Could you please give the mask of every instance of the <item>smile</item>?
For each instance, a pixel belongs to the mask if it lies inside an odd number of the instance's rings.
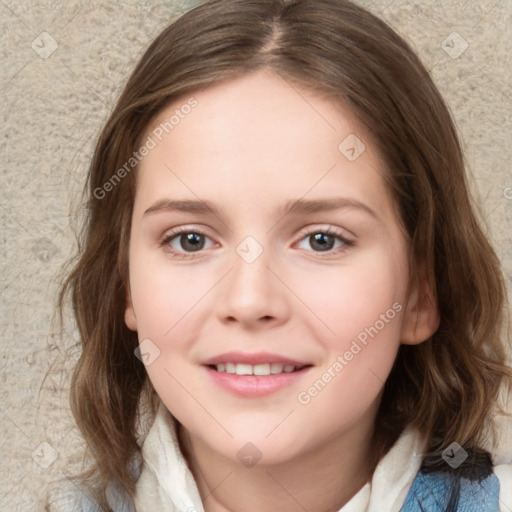
[[[212,382],[223,390],[240,397],[247,398],[254,398],[261,397],[275,393],[286,388],[300,387],[302,385],[301,380],[309,371],[312,367],[312,365],[298,367],[291,365],[286,365],[275,363],[267,363],[254,365],[229,363],[203,366],[206,370]]]
[[[242,363],[228,363],[222,364],[213,365],[209,366],[216,371],[230,374],[243,375],[248,375],[265,376],[286,373],[291,373],[303,368],[308,365],[297,366],[278,363],[266,363],[253,365]]]

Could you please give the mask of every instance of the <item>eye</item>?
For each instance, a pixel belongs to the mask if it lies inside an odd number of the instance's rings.
[[[354,242],[346,238],[343,233],[330,227],[326,228],[327,229],[322,228],[307,232],[306,236],[302,238],[299,244],[299,248],[308,249],[305,245],[309,245],[315,252],[327,252],[334,251],[335,253],[340,251],[335,251],[333,250],[342,248],[342,252],[347,247],[353,246]]]
[[[167,249],[177,257],[186,257],[200,251],[213,245],[213,243],[209,237],[200,230],[184,227],[182,228],[178,228],[166,234],[160,244],[163,247]],[[207,241],[211,241],[209,245],[207,245]]]
[[[215,245],[214,243],[205,233],[198,229],[184,226],[166,233],[159,245],[174,256],[180,258],[194,257],[194,253],[199,253],[204,250]],[[303,249],[310,250],[307,245],[315,252],[322,253],[336,254],[344,251],[348,247],[353,246],[355,242],[348,239],[342,232],[330,227],[306,231],[300,240],[299,247]]]

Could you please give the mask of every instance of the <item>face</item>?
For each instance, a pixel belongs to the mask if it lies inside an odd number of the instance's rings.
[[[128,327],[137,331],[150,380],[163,402],[194,439],[235,463],[252,442],[263,463],[284,462],[372,424],[382,389],[401,342],[407,342],[412,310],[408,277],[407,244],[382,177],[386,170],[368,134],[349,111],[265,70],[188,95],[162,112],[146,133],[155,143],[139,165],[129,250],[130,292],[125,317]],[[179,119],[166,134],[161,126],[175,114]]]

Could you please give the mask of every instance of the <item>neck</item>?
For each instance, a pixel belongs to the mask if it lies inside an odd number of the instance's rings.
[[[348,502],[364,485],[371,477],[375,465],[370,457],[373,422],[363,427],[359,424],[343,435],[293,459],[278,464],[268,465],[257,464],[251,468],[224,457],[212,450],[199,439],[193,436],[180,425],[178,433],[182,449],[196,482],[206,512],[269,512],[277,510],[284,512],[297,512],[305,510],[314,510],[324,512],[336,512]]]

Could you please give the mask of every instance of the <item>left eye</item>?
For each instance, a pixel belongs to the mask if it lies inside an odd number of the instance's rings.
[[[320,231],[311,233],[306,236],[301,240],[301,244],[309,243],[311,248],[318,252],[326,252],[331,250],[337,248],[341,247],[345,245],[350,245],[350,242],[349,242],[339,235],[324,231]],[[308,248],[302,246],[300,248]],[[338,245],[335,244],[338,242]]]

